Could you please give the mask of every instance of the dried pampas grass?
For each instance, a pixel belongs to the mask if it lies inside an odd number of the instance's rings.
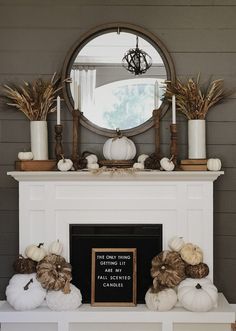
[[[16,108],[23,112],[28,119],[32,121],[46,120],[48,114],[54,112],[56,109],[55,101],[56,99],[56,95],[61,88],[62,87],[58,87],[59,80],[54,73],[50,81],[44,81],[41,77],[31,83],[27,82],[23,82],[23,86],[9,85],[3,85],[3,93],[8,105]]]
[[[165,95],[168,101],[172,101],[172,95],[176,95],[176,103],[177,109],[186,116],[188,120],[195,119],[205,119],[208,112],[210,108],[219,103],[224,101],[226,98],[232,94],[232,91],[226,91],[224,88],[224,83],[222,79],[214,80],[210,82],[205,86],[200,84],[200,75],[198,75],[196,79],[190,78],[185,82],[178,79],[174,82],[168,81],[165,82],[166,86],[166,91]]]

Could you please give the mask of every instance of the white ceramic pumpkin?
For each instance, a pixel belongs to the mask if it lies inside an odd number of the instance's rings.
[[[19,152],[18,155],[18,159],[21,160],[32,160],[33,158],[33,153],[30,151],[26,152]]]
[[[218,294],[218,290],[213,284],[210,279],[206,278],[197,279],[187,278],[180,283],[178,287],[178,299],[185,309],[196,312],[205,312],[210,310],[217,306]]]
[[[207,165],[207,169],[211,171],[219,171],[221,168],[221,160],[217,158],[210,158],[209,160],[208,158]]]
[[[48,251],[50,254],[61,255],[62,251],[63,251],[63,247],[62,243],[58,240],[54,241],[49,245]]]
[[[144,164],[145,161],[149,156],[150,155],[142,154],[138,157],[137,162],[140,163]]]
[[[96,164],[98,161],[98,159],[96,155],[95,154],[91,154],[85,157],[87,161],[88,164]]]
[[[57,166],[58,170],[63,171],[67,171],[71,170],[71,169],[73,166],[73,162],[69,159],[64,158],[64,156],[62,156],[62,159],[58,161]]]
[[[196,265],[202,262],[203,262],[203,253],[200,247],[191,243],[187,243],[181,248],[180,252],[181,258],[187,263],[191,265]]]
[[[133,168],[135,169],[142,170],[144,169],[144,163],[141,163],[137,162],[133,164]]]
[[[179,252],[184,245],[185,243],[183,237],[175,236],[169,239],[171,240],[168,241],[168,245],[170,249],[174,251]]]
[[[167,288],[157,293],[152,293],[150,289],[147,292],[145,296],[145,301],[147,306],[149,310],[167,311],[173,308],[175,305],[177,301],[177,296],[176,292],[172,289],[171,288]]]
[[[103,147],[103,154],[106,160],[131,160],[135,157],[136,153],[136,149],[135,145],[132,140],[126,137],[121,135],[119,131],[117,131],[117,137],[108,139],[105,143]]]
[[[10,279],[9,284],[6,289],[6,297],[8,302],[14,309],[19,310],[30,310],[36,308],[42,304],[46,296],[46,290],[42,288],[41,284],[37,281],[35,272],[32,274],[16,274]]]
[[[160,161],[160,165],[163,170],[168,171],[173,171],[175,167],[175,165],[173,161],[171,161],[173,160],[166,157],[162,158]]]
[[[78,308],[81,305],[82,301],[82,296],[80,290],[76,287],[74,285],[70,284],[70,293],[66,294],[61,291],[48,291],[47,295],[46,296],[46,302],[48,306],[51,310],[59,311],[74,310]]]
[[[42,260],[46,255],[47,254],[46,250],[42,247],[43,245],[43,243],[40,243],[38,246],[34,245],[30,245],[26,247],[25,252],[25,254],[26,256],[34,261],[38,262]]]

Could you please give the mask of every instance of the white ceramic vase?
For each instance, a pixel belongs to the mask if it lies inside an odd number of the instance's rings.
[[[205,159],[206,157],[206,123],[204,119],[195,119],[193,120],[189,120],[188,123],[188,158],[191,159]]]
[[[48,158],[48,136],[47,121],[30,121],[30,128],[31,146],[31,150],[33,154],[33,159],[36,160],[47,160]]]

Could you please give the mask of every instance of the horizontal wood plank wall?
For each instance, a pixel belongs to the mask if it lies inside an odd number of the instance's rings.
[[[110,22],[121,21],[141,25],[157,35],[165,44],[173,58],[178,76],[195,75],[200,72],[203,81],[210,78],[223,78],[227,87],[235,89],[236,83],[236,0],[75,0],[34,0],[0,0],[0,84],[10,82],[20,82],[24,80],[31,80],[39,76],[48,78],[56,71],[60,71],[67,51],[84,32],[97,25]],[[236,133],[236,101],[234,95],[228,102],[217,106],[208,116],[207,131],[208,157],[221,157],[226,175],[215,183],[215,283],[225,294],[230,302],[236,303],[236,290],[234,284],[236,276]],[[14,180],[6,176],[6,172],[13,169],[18,151],[29,148],[29,123],[22,114],[1,103],[0,108],[0,264],[0,299],[4,298],[5,287],[12,273],[12,263],[18,252],[18,187]],[[89,150],[101,155],[104,138],[82,128],[81,150]],[[149,131],[133,138],[140,153],[151,153],[154,149],[154,130]],[[62,117],[64,128],[64,143],[67,156],[71,154],[71,117],[64,105]],[[179,151],[182,158],[187,157],[186,121],[179,115]],[[169,131],[170,117],[168,114],[161,124],[162,148],[163,154],[169,155]],[[53,157],[54,139],[53,127],[56,121],[53,114],[49,120],[50,157]]]

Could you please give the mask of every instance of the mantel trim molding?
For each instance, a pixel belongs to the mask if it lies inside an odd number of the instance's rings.
[[[108,171],[100,173],[94,173],[90,171],[73,171],[69,172],[49,171],[13,171],[6,174],[12,176],[15,180],[19,181],[112,181],[179,181],[215,181],[219,176],[225,173],[222,171],[175,171],[171,172],[161,171],[137,171],[132,173],[131,171],[123,172],[118,171],[116,172],[113,171],[111,172]]]

